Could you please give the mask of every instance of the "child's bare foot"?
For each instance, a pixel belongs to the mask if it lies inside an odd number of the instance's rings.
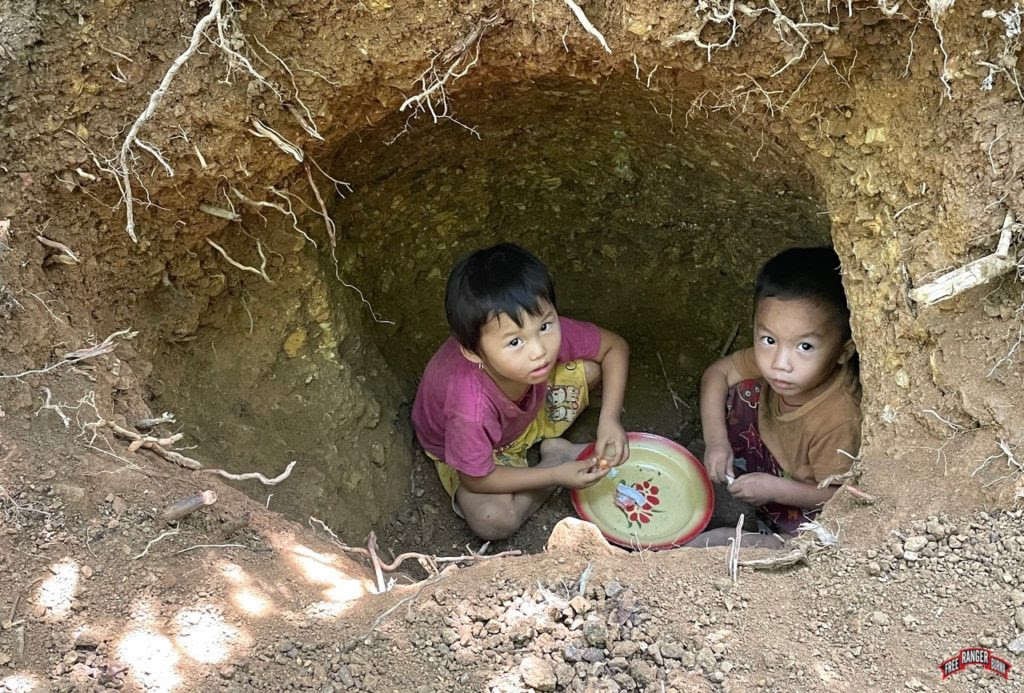
[[[549,467],[556,466],[565,462],[577,459],[579,455],[587,446],[587,444],[574,444],[562,438],[553,438],[543,440],[540,445],[540,451],[541,457],[538,467]]]

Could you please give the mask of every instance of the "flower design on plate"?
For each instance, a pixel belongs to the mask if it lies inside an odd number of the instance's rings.
[[[653,514],[663,512],[656,507],[661,503],[658,495],[660,491],[659,487],[652,484],[652,479],[632,484],[633,488],[640,492],[646,499],[642,504],[635,504],[622,510],[628,521],[627,525],[631,530],[635,523],[639,529],[651,521]]]

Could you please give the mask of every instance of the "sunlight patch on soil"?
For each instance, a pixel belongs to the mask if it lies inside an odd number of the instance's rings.
[[[250,616],[260,617],[270,615],[272,604],[268,597],[259,589],[251,585],[252,580],[243,568],[233,563],[226,563],[221,566],[221,571],[225,578],[234,584],[237,588],[230,596],[236,607]]]
[[[182,679],[177,670],[177,666],[180,656],[170,640],[166,637],[147,630],[136,630],[125,635],[117,646],[118,657],[130,667],[130,671],[143,687],[152,692],[169,692],[181,683]]]
[[[79,582],[79,564],[71,559],[65,559],[50,566],[52,576],[43,581],[38,589],[37,603],[48,609],[51,615],[57,617],[62,617],[68,613]]]
[[[0,679],[0,690],[11,693],[28,693],[31,691],[42,689],[42,684],[40,680],[37,676],[26,674],[16,674]]]
[[[369,593],[368,585],[364,580],[353,577],[334,565],[339,562],[339,556],[319,553],[301,544],[294,544],[288,552],[289,557],[306,579],[312,583],[325,586],[324,600],[310,605],[307,611],[311,617],[323,619],[336,617],[346,612],[353,602]]]
[[[177,632],[176,641],[181,650],[192,659],[202,663],[213,664],[221,662],[228,658],[240,636],[239,630],[225,622],[222,616],[204,609],[186,609],[179,612],[175,618]]]
[[[250,616],[259,617],[265,616],[269,614],[271,609],[271,604],[269,600],[259,592],[250,588],[242,588],[231,594],[231,599],[238,608]]]

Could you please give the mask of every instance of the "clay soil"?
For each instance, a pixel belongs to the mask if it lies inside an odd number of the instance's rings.
[[[565,3],[290,2],[224,3],[223,43],[212,25],[131,148],[138,243],[130,240],[113,156],[210,4],[183,0],[91,2],[0,2],[0,483],[0,691],[148,690],[829,691],[1022,689],[1024,614],[1020,390],[1022,286],[1013,272],[934,307],[911,302],[908,290],[992,251],[1005,215],[1024,216],[1024,126],[1020,116],[1019,4],[754,6],[597,0],[578,3],[612,48],[608,54]],[[418,371],[444,333],[438,305],[444,274],[456,254],[497,239],[521,240],[551,258],[568,309],[623,332],[634,345],[634,374],[624,419],[631,430],[654,430],[701,451],[695,408],[700,371],[726,347],[749,344],[744,319],[752,265],[786,244],[832,241],[842,259],[864,385],[864,440],[849,483],[870,497],[840,491],[821,517],[837,544],[806,535],[782,552],[742,550],[739,576],[729,577],[727,549],[629,552],[609,546],[556,494],[514,538],[483,548],[456,517],[412,437],[407,415]],[[166,410],[177,418],[144,432],[205,467],[275,476],[294,459],[294,474],[275,487],[191,470],[96,423],[107,420],[126,430]],[[431,103],[454,120],[398,110],[407,98],[429,86],[432,65],[471,67]],[[975,646],[1014,666],[1008,677],[975,665],[942,680],[940,663]],[[208,489],[218,500],[175,523],[160,518],[168,505]],[[363,551],[372,529],[385,564],[407,551],[425,555],[378,576]],[[715,524],[731,525],[744,510],[720,494]],[[255,134],[266,124],[300,150],[301,157]],[[793,550],[792,565],[766,568],[745,561],[776,560]],[[570,436],[587,440],[594,422],[585,418]],[[109,349],[74,355],[118,332]]]

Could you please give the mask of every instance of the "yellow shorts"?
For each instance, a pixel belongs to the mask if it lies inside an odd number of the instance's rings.
[[[519,467],[528,467],[526,455],[528,449],[543,439],[560,437],[589,403],[589,394],[583,359],[556,365],[549,377],[546,401],[536,417],[522,434],[504,447],[494,450],[493,458],[496,465]],[[459,472],[443,461],[427,453],[434,462],[442,484],[453,500],[453,508],[459,513],[454,501],[460,482]]]

